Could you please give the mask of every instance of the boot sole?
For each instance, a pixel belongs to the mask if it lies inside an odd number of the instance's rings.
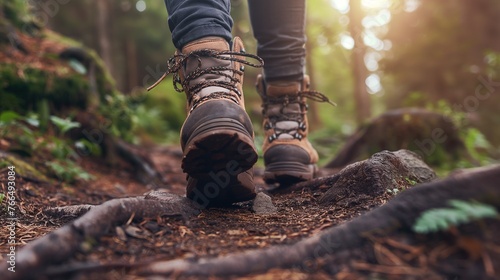
[[[258,158],[253,139],[242,124],[233,119],[227,118],[219,118],[205,122],[195,130],[185,145],[184,154],[181,167],[185,173],[196,180],[195,186],[187,189],[187,196],[192,198],[193,196],[205,193],[207,186],[220,186],[219,194],[215,197],[210,197],[206,196],[210,201],[209,205],[218,204],[229,204],[234,202],[243,201],[251,199],[255,196],[255,192],[252,177],[248,178],[247,176],[239,175],[253,167]],[[223,187],[213,178],[221,174],[230,177],[228,185]]]
[[[267,184],[272,184],[279,183],[281,187],[290,185],[298,182],[310,180],[314,178],[317,171],[317,167],[315,164],[311,164],[307,165],[295,162],[276,162],[267,165],[263,176],[264,180]]]
[[[193,178],[188,178],[187,197],[198,203],[203,208],[223,206],[227,206],[233,203],[245,201],[253,199],[256,195],[253,183],[253,168],[231,177],[228,173],[213,173],[216,176],[204,176],[197,179]]]

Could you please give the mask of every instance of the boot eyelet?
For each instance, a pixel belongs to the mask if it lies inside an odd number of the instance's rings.
[[[305,123],[301,123],[299,126],[299,128],[303,131],[307,130],[306,129],[306,127]]]
[[[276,138],[277,140],[276,134],[274,134],[268,137],[269,142],[273,142]]]
[[[298,133],[295,133],[294,138],[299,139],[297,140],[302,140],[302,135]]]
[[[244,72],[245,71],[245,67],[243,66],[244,65],[240,66],[240,71]]]

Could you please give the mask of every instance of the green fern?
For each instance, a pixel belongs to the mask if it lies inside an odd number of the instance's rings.
[[[59,132],[61,136],[65,134],[68,131],[73,128],[77,128],[81,126],[81,124],[77,122],[72,122],[69,118],[63,119],[59,117],[55,116],[50,116],[50,119],[54,125],[56,125],[59,130]]]
[[[495,207],[485,204],[473,201],[469,202],[460,200],[450,200],[448,203],[452,208],[445,208],[433,209],[423,212],[413,225],[413,231],[417,233],[422,233],[422,234],[446,230],[450,227],[480,219],[497,217],[499,214]]]

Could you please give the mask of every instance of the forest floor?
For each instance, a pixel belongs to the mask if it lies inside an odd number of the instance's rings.
[[[231,208],[219,209],[206,209],[194,218],[187,220],[182,217],[166,218],[159,217],[148,220],[134,221],[133,216],[127,225],[115,228],[110,228],[108,234],[101,238],[92,249],[88,248],[78,253],[68,264],[87,263],[111,264],[145,262],[149,260],[184,258],[195,258],[203,256],[217,256],[249,249],[262,248],[277,244],[291,244],[331,226],[347,221],[385,202],[389,197],[381,197],[361,205],[346,207],[340,205],[324,207],[318,204],[317,200],[323,193],[322,188],[312,191],[307,189],[289,192],[273,193],[272,200],[278,211],[271,214],[257,214],[252,209],[252,202],[240,203]],[[134,180],[130,170],[119,170],[106,166],[95,159],[85,158],[81,165],[96,178],[88,182],[79,182],[71,185],[43,182],[24,177],[17,177],[18,226],[16,234],[19,244],[17,250],[21,249],[25,244],[60,227],[69,221],[68,219],[53,219],[43,214],[42,210],[50,207],[85,204],[101,204],[109,199],[140,195],[148,192],[152,189]],[[181,152],[177,147],[159,147],[148,150],[152,159],[168,184],[167,192],[181,195],[185,195],[185,176],[180,168]],[[328,279],[332,276],[320,271],[307,274],[298,270],[273,270],[254,279],[303,279],[307,278]],[[76,279],[103,279],[119,279],[128,273],[124,269],[98,270],[81,274],[64,274],[63,278],[77,275]],[[0,227],[0,250],[2,261],[7,251],[7,227]],[[258,190],[263,192],[267,188],[259,175],[262,171],[257,168],[255,184]],[[7,171],[5,167],[0,173],[1,190],[6,191]],[[6,219],[6,211],[1,211],[0,219]]]
[[[270,214],[257,214],[252,209],[252,202],[241,203],[225,209],[206,209],[193,218],[177,217],[156,217],[145,220],[130,219],[125,225],[109,229],[107,233],[97,241],[89,241],[65,266],[57,268],[48,279],[141,279],[129,271],[124,264],[147,263],[151,261],[219,256],[250,249],[264,248],[277,244],[293,244],[324,229],[352,219],[386,202],[391,196],[387,194],[366,201],[358,205],[319,205],[318,200],[326,190],[321,188],[274,192],[270,196],[278,211]],[[120,170],[104,165],[95,159],[85,158],[81,164],[87,171],[95,176],[94,180],[71,185],[48,183],[25,177],[16,177],[17,188],[18,222],[16,233],[19,249],[29,242],[59,228],[70,220],[66,218],[55,219],[45,215],[41,212],[48,207],[84,204],[100,204],[110,199],[140,195],[151,191],[150,186],[146,186],[133,179],[131,170]],[[452,244],[437,246],[431,242],[411,245],[405,244],[395,236],[388,236],[374,241],[375,257],[380,264],[370,264],[362,262],[341,263],[334,269],[274,269],[264,274],[242,277],[241,279],[410,279],[443,279],[433,272],[443,269],[443,261],[468,258],[464,251]],[[185,193],[185,176],[180,169],[181,151],[176,147],[153,147],[148,150],[157,168],[165,177],[168,187],[165,191],[181,195]],[[7,227],[0,227],[0,261],[4,262],[7,246]],[[266,186],[259,175],[263,170],[256,169],[256,188],[266,193]],[[491,270],[492,265],[476,258],[473,266]],[[7,169],[1,169],[0,174],[2,190],[6,190]],[[500,255],[500,245],[491,245],[496,253],[496,260]],[[0,219],[5,221],[6,211],[1,210]],[[398,269],[398,265],[404,264],[409,270]],[[362,250],[354,254],[364,254]]]

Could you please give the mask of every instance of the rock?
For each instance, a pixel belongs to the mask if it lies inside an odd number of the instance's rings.
[[[358,204],[365,200],[379,197],[385,193],[395,194],[416,184],[432,181],[436,178],[435,172],[424,163],[417,154],[407,150],[400,150],[395,152],[383,151],[375,154],[368,159],[363,161],[354,163],[341,170],[333,184],[320,200],[321,204],[338,203],[341,201],[347,205],[353,205]]]
[[[125,233],[130,236],[139,239],[147,239],[147,238],[150,234],[146,231],[137,227],[129,225],[125,228]]]
[[[267,195],[262,192],[258,192],[254,200],[252,208],[255,213],[258,214],[273,214],[277,212],[277,209],[272,202],[272,201],[271,197]]]

